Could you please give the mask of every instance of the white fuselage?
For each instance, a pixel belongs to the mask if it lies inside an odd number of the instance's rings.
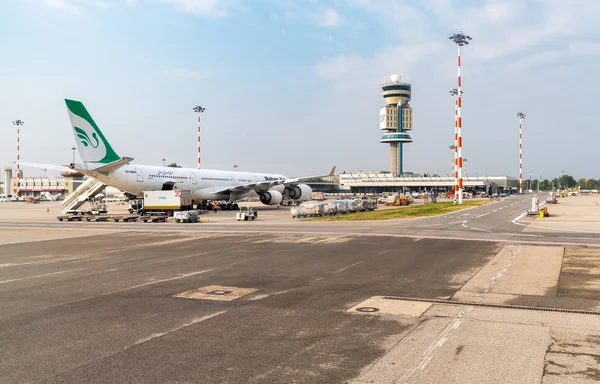
[[[212,170],[135,165],[126,165],[106,175],[100,174],[93,174],[94,178],[105,184],[136,195],[141,196],[143,191],[160,190],[166,185],[173,185],[172,189],[191,190],[193,201],[208,200],[222,200],[227,199],[234,201],[248,197],[259,195],[252,189],[237,193],[215,193],[219,191],[231,187],[242,186],[246,184],[286,179],[284,175]],[[277,185],[269,188],[284,193],[285,185]]]

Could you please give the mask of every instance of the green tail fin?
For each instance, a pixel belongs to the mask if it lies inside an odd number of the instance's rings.
[[[121,159],[121,157],[117,155],[82,103],[74,100],[65,99],[80,156],[85,163],[97,163],[108,164]]]

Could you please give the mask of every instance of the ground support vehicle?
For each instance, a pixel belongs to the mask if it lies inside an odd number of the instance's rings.
[[[197,210],[191,210],[187,211],[180,211],[174,212],[174,213],[173,217],[175,222],[180,223],[180,222],[187,223],[194,223],[199,221],[199,216],[201,212]]]
[[[236,219],[239,221],[244,221],[253,220],[257,219],[257,211],[252,207],[242,207],[239,212],[236,213]]]
[[[389,197],[385,203],[386,206],[404,206],[409,205],[411,202],[411,197],[406,195],[393,195]]]
[[[165,191],[143,191],[143,199],[137,199],[130,202],[129,210],[130,214],[136,212],[143,216],[147,213],[163,213],[168,216],[173,216],[174,212],[181,211],[192,210],[193,206],[191,192],[190,190],[169,190]]]

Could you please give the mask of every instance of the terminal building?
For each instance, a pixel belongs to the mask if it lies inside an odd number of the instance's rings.
[[[339,174],[339,187],[340,191],[348,191],[354,193],[373,193],[419,191],[434,189],[442,191],[451,191],[454,184],[454,177],[449,177],[425,176],[415,175],[395,176],[390,173],[348,173],[350,174]],[[465,191],[479,192],[488,194],[499,193],[513,193],[518,190],[518,179],[505,176],[468,176],[463,178],[463,184]]]
[[[5,167],[4,170],[3,194],[17,198],[40,197],[51,195],[55,198],[63,198],[74,191],[80,184],[84,177],[82,173],[62,173],[60,178],[55,179],[46,177],[24,177],[22,169],[20,177],[13,177],[12,167]]]

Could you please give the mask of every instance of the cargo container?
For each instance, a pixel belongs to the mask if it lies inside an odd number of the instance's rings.
[[[163,212],[172,217],[175,211],[184,211],[193,209],[191,190],[167,190],[165,191],[143,191],[143,198],[142,200],[130,205],[130,212],[137,211],[137,213],[142,214],[153,212]]]

